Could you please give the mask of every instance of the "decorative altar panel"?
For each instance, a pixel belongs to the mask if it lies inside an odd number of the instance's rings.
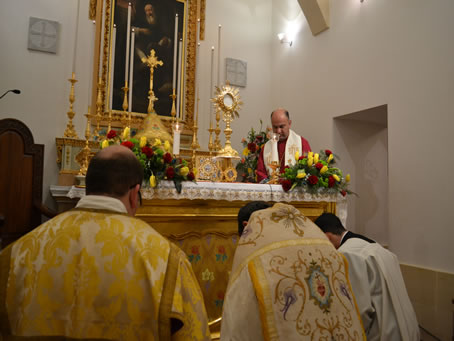
[[[199,182],[195,183],[183,182],[181,194],[177,193],[172,182],[162,181],[158,188],[142,188],[143,205],[139,209],[136,216],[146,221],[155,229],[167,238],[178,245],[188,256],[203,293],[208,314],[211,321],[221,316],[224,297],[227,286],[233,258],[238,239],[238,231],[237,214],[240,208],[248,202],[258,200],[270,202],[286,202],[296,207],[306,216],[313,220],[324,212],[336,213],[345,223],[346,215],[346,199],[339,195],[313,195],[297,190],[285,193],[280,185],[256,184]],[[67,195],[70,198],[79,198],[84,195],[84,189],[72,187]],[[57,186],[54,186],[54,193],[62,193],[57,191]]]

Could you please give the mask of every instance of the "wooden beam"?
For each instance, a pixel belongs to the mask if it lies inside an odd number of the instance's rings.
[[[312,33],[315,36],[329,28],[329,0],[297,0],[306,18]]]

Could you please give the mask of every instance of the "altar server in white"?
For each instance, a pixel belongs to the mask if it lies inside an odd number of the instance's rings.
[[[335,247],[347,258],[349,265],[349,277],[361,316],[368,340],[379,340],[383,341],[392,340],[419,340],[419,328],[415,313],[407,293],[397,257],[391,252],[372,240],[363,236],[346,230],[337,216],[330,213],[324,213],[314,221],[322,230]]]

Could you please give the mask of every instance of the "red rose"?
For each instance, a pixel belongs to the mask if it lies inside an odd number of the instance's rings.
[[[193,172],[192,171],[187,174],[187,179],[190,181],[194,180],[195,177]]]
[[[134,145],[131,141],[125,141],[120,144],[122,145],[132,150],[132,149]]]
[[[299,158],[299,160],[302,160],[307,157],[303,155],[302,154]]]
[[[245,159],[243,157],[241,160],[241,163],[245,164],[243,163],[245,163]]]
[[[282,187],[285,192],[288,192],[292,186],[292,182],[290,180],[286,179],[282,180],[281,183]]]
[[[248,148],[250,152],[254,153],[257,149],[257,145],[254,143],[248,143]]]
[[[172,157],[170,153],[166,153],[165,155],[164,153],[163,159],[165,163],[170,163],[172,161]]]
[[[332,154],[332,152],[330,150],[326,149],[325,152],[326,156],[328,156]]]
[[[263,137],[264,136],[259,135],[257,137],[256,135],[256,139],[258,142],[262,141]]]
[[[308,181],[310,185],[315,185],[317,184],[319,180],[317,176],[313,175],[311,175],[310,177],[309,175]]]
[[[226,253],[225,248],[225,247],[221,245],[222,246],[218,246],[218,251],[220,254],[224,254]]]
[[[152,157],[154,153],[152,149],[150,147],[146,146],[142,148],[142,153],[143,153],[148,157],[146,158],[150,158]]]
[[[110,130],[107,135],[107,138],[110,139],[115,138],[117,136],[117,132],[114,130]]]
[[[347,192],[344,190],[343,189],[340,193],[343,195],[341,196],[346,196]]]
[[[336,182],[333,176],[329,176],[328,181],[328,187],[330,187],[330,188],[334,186],[335,182]]]
[[[314,166],[319,170],[321,170],[323,168],[323,164],[319,162]]]
[[[168,167],[166,170],[166,176],[168,180],[172,180],[173,179],[175,175],[175,171],[173,167]]]

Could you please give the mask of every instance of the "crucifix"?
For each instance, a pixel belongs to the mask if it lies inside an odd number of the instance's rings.
[[[149,98],[148,113],[154,113],[154,103],[158,98],[154,96],[153,85],[153,80],[154,68],[158,67],[163,65],[163,62],[156,57],[154,49],[150,49],[150,55],[146,58],[144,57],[140,60],[150,68],[150,89],[148,93],[149,94]]]

